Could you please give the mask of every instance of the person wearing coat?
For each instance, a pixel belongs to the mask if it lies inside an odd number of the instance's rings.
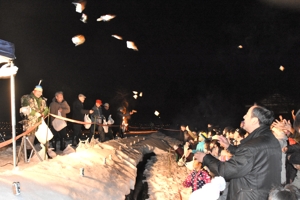
[[[87,114],[91,114],[95,111],[91,110],[87,110],[83,108],[83,104],[85,100],[85,95],[81,94],[79,94],[77,99],[73,102],[73,105],[72,110],[73,114],[72,118],[75,120],[82,121],[84,120],[84,115]],[[74,135],[72,139],[72,146],[76,146],[79,142],[79,136],[81,133],[82,124],[74,123],[73,124],[73,131]]]
[[[92,137],[95,136],[95,132],[97,129],[99,136],[100,142],[104,142],[105,140],[105,135],[102,124],[103,124],[103,118],[104,118],[101,106],[102,105],[102,101],[99,99],[97,99],[94,106],[93,106],[92,110],[94,111],[92,115],[91,113],[91,119],[93,123],[97,123],[96,124],[92,124],[90,130],[89,137],[89,141],[91,141]]]
[[[59,112],[62,117],[66,117],[66,113],[67,115],[70,111],[70,107],[68,103],[64,99],[63,92],[61,91],[55,93],[55,96],[50,104],[50,113],[52,114],[59,115]],[[65,127],[60,130],[55,130],[54,126],[53,125],[53,121],[55,118],[51,116],[51,121],[52,127],[51,125],[51,130],[54,136],[51,143],[52,143],[52,147],[54,148],[54,151],[56,151],[56,143],[59,139],[60,141],[60,150],[62,151],[66,148],[65,143],[67,132],[66,127]]]
[[[231,159],[225,162],[222,162],[210,155],[199,152],[195,153],[195,159],[203,163],[203,165],[208,167],[213,174],[224,177],[229,182],[229,186],[227,200],[252,200],[256,199],[263,200],[268,198],[269,191],[275,186],[279,186],[281,183],[281,148],[279,142],[272,133],[270,129],[270,125],[274,119],[272,112],[260,106],[254,105],[248,111],[244,118],[244,123],[243,128],[250,134],[246,138],[242,140],[239,146],[232,146],[225,137],[221,136],[219,138],[219,143],[233,155]]]

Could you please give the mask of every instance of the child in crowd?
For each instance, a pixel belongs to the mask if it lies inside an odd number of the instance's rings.
[[[219,158],[220,155],[222,150],[224,149],[220,146],[220,145],[218,141],[217,136],[214,136],[212,139],[211,144],[210,142],[211,155],[217,158]]]
[[[198,139],[198,143],[196,147],[196,149],[190,151],[193,153],[193,154],[197,152],[198,151],[204,152],[205,145],[205,141],[207,137],[207,136],[205,132],[200,132],[199,135]]]
[[[239,145],[241,140],[245,138],[246,131],[245,130],[241,128],[237,128],[234,133],[234,141],[233,145],[237,146]]]
[[[202,163],[196,160],[194,160],[193,165],[194,170],[188,175],[186,179],[183,183],[183,186],[186,187],[192,187],[192,191],[195,192],[193,191],[197,190],[207,183],[210,183],[211,179],[211,178],[208,172],[203,169],[202,168]]]

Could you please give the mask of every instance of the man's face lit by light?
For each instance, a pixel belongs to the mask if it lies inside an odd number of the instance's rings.
[[[56,98],[57,102],[61,103],[63,100],[63,94],[59,94],[55,96],[57,97]]]
[[[83,103],[85,100],[85,98],[81,96],[80,98],[79,96],[79,100]]]
[[[34,96],[38,98],[40,98],[42,96],[43,92],[43,90],[39,89],[35,89],[33,92]]]

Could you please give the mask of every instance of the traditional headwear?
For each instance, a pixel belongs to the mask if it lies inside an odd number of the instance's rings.
[[[35,86],[34,90],[44,91],[43,90],[43,89],[41,85],[40,85],[42,81],[43,80],[40,80],[38,85]]]

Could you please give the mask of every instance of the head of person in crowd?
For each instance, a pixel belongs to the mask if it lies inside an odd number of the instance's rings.
[[[86,96],[82,94],[79,94],[78,96],[78,100],[79,99],[81,103],[84,103]]]
[[[210,144],[211,154],[212,155],[217,158],[219,158],[220,155],[222,150],[223,150],[223,149],[217,139],[213,138],[212,139]]]
[[[255,106],[250,107],[248,111],[244,117],[244,122],[243,129],[247,131],[247,132],[251,134],[254,130],[264,125],[269,126],[271,125],[274,119],[274,115],[273,112],[263,107],[257,105],[253,105]]]
[[[232,139],[233,141],[234,137],[235,129],[233,128],[232,127],[229,131],[229,139]]]
[[[198,142],[202,142],[205,143],[206,138],[207,140],[207,136],[206,132],[199,132],[198,137]]]
[[[222,133],[224,137],[225,135],[226,137],[226,134],[230,131],[231,127],[229,126],[228,126],[224,128]]]
[[[109,109],[109,104],[107,103],[104,104],[104,109],[107,110]]]
[[[234,139],[238,145],[239,143],[240,145],[240,141],[245,138],[246,131],[245,130],[241,128],[237,128],[234,133]]]
[[[295,169],[300,170],[300,151],[297,151],[293,153],[288,157],[289,162],[293,165]]]
[[[216,146],[214,145],[217,145],[218,141],[216,138],[217,137],[213,137],[211,140],[209,146],[210,144],[210,149],[212,149]]]
[[[208,138],[205,142],[204,147],[204,153],[210,153],[211,149],[210,148],[210,144],[211,140],[209,139]]]
[[[97,99],[95,103],[96,107],[98,108],[102,105],[102,101],[99,99]]]
[[[223,136],[229,139],[230,137],[230,130],[233,128],[230,126],[226,127],[225,127],[223,131]]]
[[[62,91],[59,91],[55,93],[55,98],[58,103],[60,103],[64,100],[63,93]]]
[[[202,163],[198,161],[195,159],[193,161],[193,169],[197,171],[201,170],[202,166]]]
[[[284,186],[279,186],[272,189],[269,194],[268,200],[296,200],[300,199],[300,194],[299,190],[296,186],[289,184],[288,184]]]
[[[212,138],[215,134],[216,136],[216,133],[213,129],[211,130],[207,133],[207,138]]]
[[[181,131],[185,131],[186,129],[186,125],[185,124],[181,124],[180,129]]]
[[[213,129],[213,125],[209,123],[208,125],[207,123],[207,130],[208,132],[212,130]]]
[[[206,151],[205,150],[205,142],[207,138],[207,134],[205,132],[201,132],[201,130],[198,135],[197,141],[198,139],[197,149],[201,151],[202,152]]]
[[[37,85],[37,87],[36,85],[33,91],[34,92],[32,92],[35,97],[40,98],[41,97],[43,93],[43,89],[41,85]]]

